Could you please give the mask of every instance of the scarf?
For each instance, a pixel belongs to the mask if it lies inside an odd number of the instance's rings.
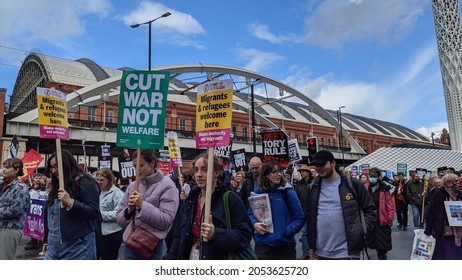
[[[4,192],[8,186],[15,178],[16,177],[12,177],[8,178],[4,178],[2,185],[2,192]]]

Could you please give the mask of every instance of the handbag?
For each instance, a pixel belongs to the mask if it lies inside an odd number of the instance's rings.
[[[133,215],[133,225],[132,230],[125,242],[126,246],[137,254],[145,259],[149,259],[157,246],[159,239],[154,235],[148,231],[140,227],[135,227],[135,215]]]
[[[249,243],[246,248],[238,252],[229,253],[228,255],[228,259],[231,260],[258,260],[257,256],[251,244]],[[231,219],[229,207],[229,199],[228,199],[230,191],[226,191],[223,196],[223,201],[224,205],[225,217],[228,231],[232,229],[231,223]]]

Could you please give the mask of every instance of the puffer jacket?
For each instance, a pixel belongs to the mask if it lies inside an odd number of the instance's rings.
[[[374,232],[375,222],[377,219],[377,214],[376,207],[369,193],[359,180],[351,178],[353,186],[349,187],[346,176],[341,176],[341,182],[338,188],[342,207],[345,225],[348,253],[352,255],[360,253],[364,247],[364,236],[362,223],[360,217],[359,206],[363,209],[366,222],[367,232],[370,233]],[[322,178],[318,176],[312,186],[311,190],[308,195],[308,211],[306,212],[308,229],[308,236],[309,248],[316,251],[317,229],[317,223],[318,205]]]

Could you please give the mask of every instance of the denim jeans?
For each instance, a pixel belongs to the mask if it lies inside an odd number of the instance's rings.
[[[306,221],[302,229],[301,241],[302,245],[302,255],[305,256],[309,256],[309,249],[307,237],[307,224]]]
[[[144,258],[136,254],[136,253],[126,246],[125,245],[124,258],[126,260],[144,260]],[[150,260],[161,260],[162,258],[163,240],[159,240],[159,242],[152,255],[151,256]]]
[[[421,216],[421,205],[419,205],[411,204],[412,211],[413,217],[414,228],[420,228],[421,222],[420,218]]]

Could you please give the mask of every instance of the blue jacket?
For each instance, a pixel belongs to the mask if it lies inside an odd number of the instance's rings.
[[[301,230],[305,223],[305,219],[301,204],[296,193],[290,184],[287,184],[283,187],[277,186],[262,192],[260,188],[256,190],[255,194],[268,193],[270,200],[274,232],[262,235],[256,234],[254,237],[255,243],[261,243],[272,247],[292,245],[296,244],[294,236]],[[249,206],[248,214],[253,226],[258,221]],[[286,199],[283,197],[285,192]]]
[[[28,210],[30,201],[30,196],[29,191],[26,185],[20,180],[17,178],[13,180],[3,192],[1,192],[1,183],[0,186],[0,217],[1,227],[6,228],[19,229],[23,229],[26,214]]]
[[[100,189],[97,183],[88,176],[84,176],[79,179],[79,191],[75,194],[74,201],[71,209],[67,210],[66,207],[60,209],[60,227],[62,242],[74,241],[84,237],[91,232],[95,232],[98,221],[100,217],[99,201]],[[48,236],[47,219],[48,208],[46,208],[45,215],[45,239],[46,241]]]

